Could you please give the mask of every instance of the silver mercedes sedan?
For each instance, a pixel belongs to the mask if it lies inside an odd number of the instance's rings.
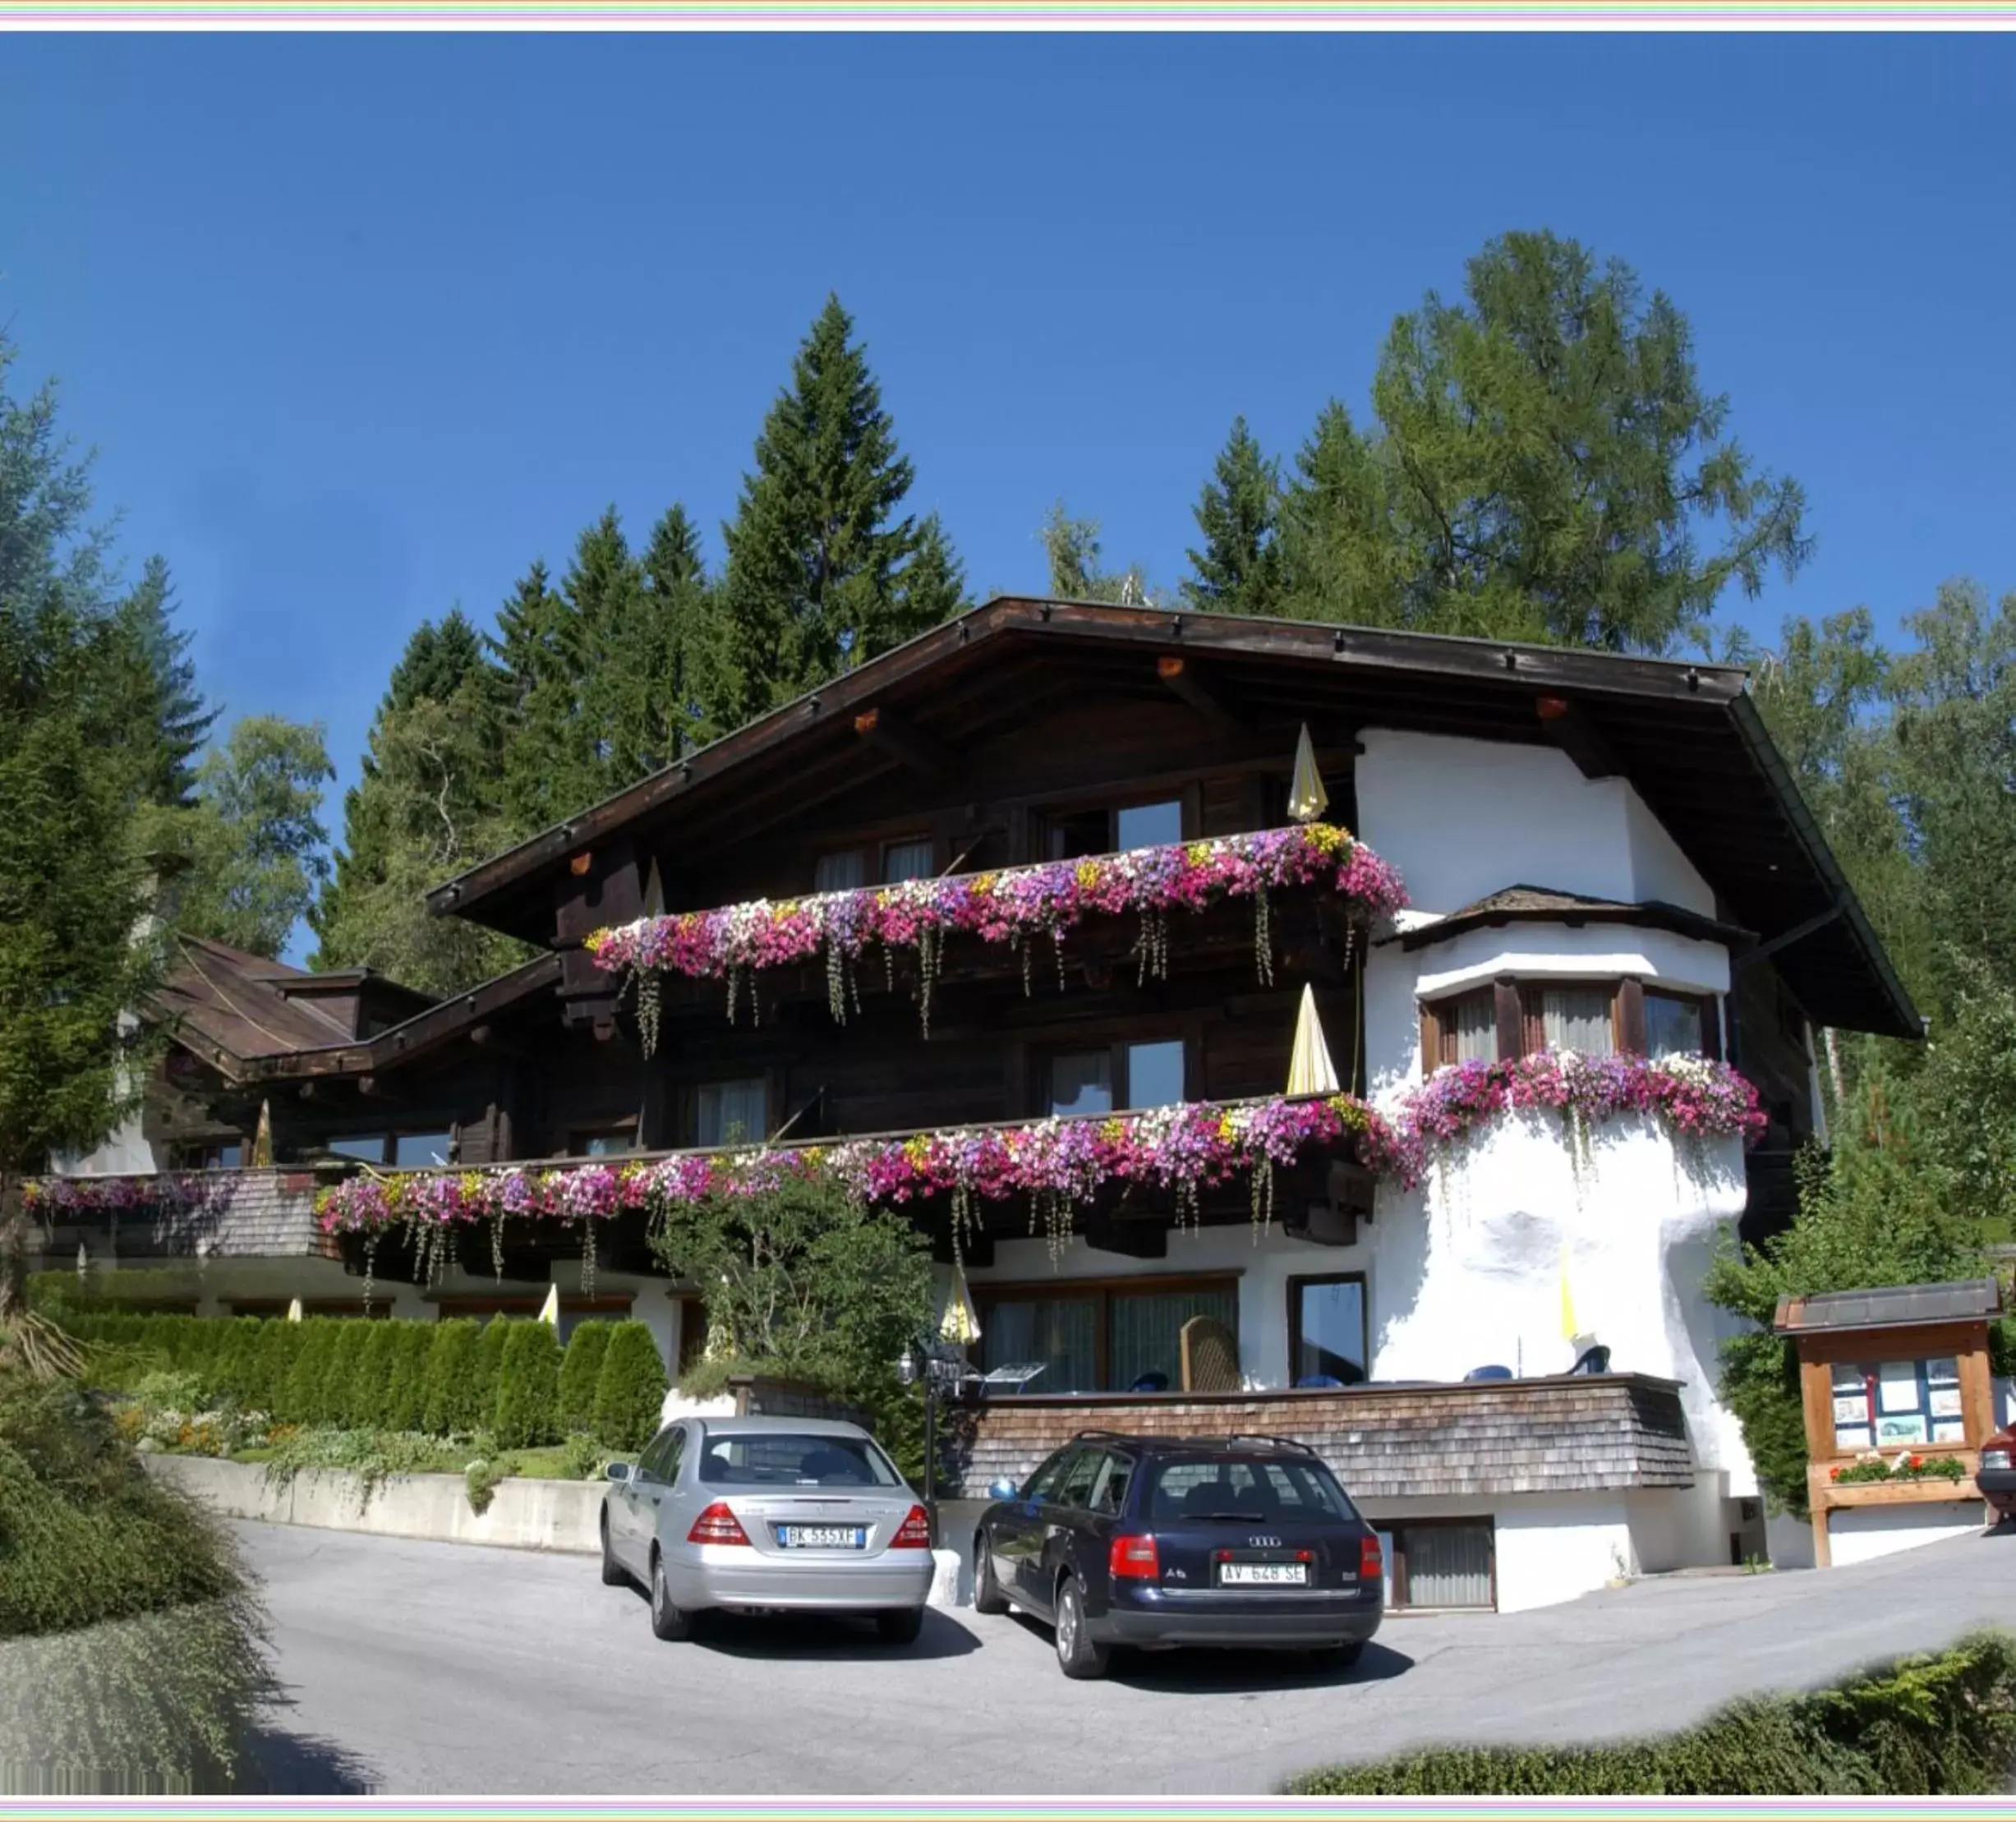
[[[872,1615],[886,1640],[908,1645],[918,1636],[934,1571],[928,1515],[887,1456],[865,1431],[851,1424],[793,1418],[689,1418],[668,1424],[647,1447],[636,1464],[611,1463],[601,1521],[602,1580],[610,1585],[635,1579],[649,1590],[653,1632],[668,1641],[689,1637],[694,1615],[710,1610],[808,1611]]]

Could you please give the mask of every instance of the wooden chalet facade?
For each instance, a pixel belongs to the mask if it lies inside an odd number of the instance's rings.
[[[1544,1392],[1550,1424],[1587,1407],[1668,1440],[1595,1447],[1586,1485],[1488,1473],[1386,1496],[1397,1523],[1484,1527],[1499,1604],[1525,1604],[1590,1585],[1590,1562],[1720,1559],[1758,1542],[1754,1479],[1711,1390],[1715,1318],[1691,1290],[1717,1222],[1766,1229],[1787,1214],[1791,1151],[1815,1130],[1816,1027],[1918,1035],[1921,1024],[1732,669],[1340,628],[1010,597],[978,608],[439,887],[429,908],[522,938],[536,958],[511,974],[435,1004],[365,976],[311,977],[196,944],[176,983],[177,1046],[140,1130],[76,1167],[131,1189],[47,1202],[48,1263],[117,1254],[120,1293],[217,1310],[356,1286],[362,1248],[306,1222],[289,1254],[246,1255],[217,1220],[200,1247],[186,1217],[148,1219],[145,1173],[197,1165],[247,1178],[263,1109],[277,1196],[306,1206],[333,1174],[830,1143],[1283,1093],[1302,990],[1310,987],[1342,1088],[1390,1109],[1449,1066],[1563,1050],[1724,1061],[1756,1087],[1769,1125],[1761,1144],[1711,1143],[1702,1192],[1641,1217],[1696,1153],[1630,1119],[1597,1141],[1593,1189],[1560,1122],[1512,1117],[1413,1185],[1374,1179],[1351,1136],[1301,1153],[1277,1173],[1274,1222],[1260,1235],[1244,1180],[1207,1190],[1190,1223],[1178,1195],[1135,1182],[1079,1197],[1061,1253],[1033,1235],[1027,1199],[991,1202],[960,1251],[981,1331],[975,1364],[1043,1364],[1028,1398],[969,1413],[964,1447],[988,1471],[1086,1424],[1137,1418],[1157,1374],[1181,1400],[1180,1330],[1205,1316],[1236,1337],[1243,1397],[1283,1396],[1313,1438],[1350,1431],[1349,1406],[1417,1427],[1474,1410],[1514,1424],[1522,1384],[1555,1387],[1574,1359],[1553,1318],[1573,1263],[1577,1308],[1635,1392],[1604,1401]],[[753,970],[737,982],[656,976],[655,1044],[640,1030],[638,984],[591,950],[589,937],[642,919],[1195,843],[1290,827],[1291,773],[1306,729],[1334,823],[1400,868],[1411,904],[1368,923],[1324,883],[1268,892],[1263,946],[1250,896],[1168,913],[1161,967],[1144,967],[1136,915],[1088,916],[1062,941],[1006,944],[955,930],[937,950],[865,953],[838,988],[822,956]],[[471,1224],[444,1273],[381,1244],[371,1263],[394,1314],[518,1306],[557,1281],[573,1314],[590,1306],[580,1235],[561,1224]],[[638,1221],[619,1217],[598,1237],[592,1302],[651,1321],[674,1368],[697,1345],[698,1304],[652,1269]],[[952,1260],[951,1199],[905,1204]],[[1472,1369],[1503,1366],[1511,1383],[1487,1401],[1452,1391]],[[1563,1580],[1550,1539],[1564,1526],[1587,1546]],[[1438,1536],[1452,1587],[1480,1585]]]

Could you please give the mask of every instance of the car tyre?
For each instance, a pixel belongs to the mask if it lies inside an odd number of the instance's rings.
[[[900,1646],[908,1646],[914,1644],[920,1636],[925,1610],[918,1608],[877,1613],[876,1622],[878,1633],[883,1643]]]
[[[1000,1615],[1009,1612],[1010,1603],[996,1582],[992,1560],[991,1545],[984,1532],[976,1536],[974,1545],[974,1582],[973,1608],[978,1614]]]
[[[1065,1677],[1075,1680],[1090,1680],[1102,1677],[1109,1668],[1110,1649],[1093,1640],[1089,1636],[1080,1586],[1075,1576],[1067,1576],[1060,1583],[1056,1598],[1055,1638],[1058,1663]]]
[[[678,1642],[691,1637],[693,1616],[671,1602],[660,1557],[654,1552],[651,1560],[650,1590],[651,1620],[653,1634],[662,1641]]]
[[[601,1519],[601,1579],[604,1586],[620,1586],[628,1580],[628,1575],[614,1556],[611,1547],[608,1518],[605,1511]]]

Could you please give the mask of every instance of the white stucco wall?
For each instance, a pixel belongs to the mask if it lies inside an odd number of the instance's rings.
[[[1812,1524],[1787,1513],[1768,1516],[1765,1521],[1768,1557],[1774,1570],[1811,1569],[1816,1567],[1816,1556]]]
[[[1496,1516],[1496,1549],[1498,1612],[1517,1612],[1574,1599],[1635,1572],[1636,1553],[1628,1510],[1622,1497],[1541,1504],[1506,1502]]]
[[[1370,1236],[1369,1291],[1376,1374],[1383,1378],[1457,1379],[1480,1364],[1502,1364],[1528,1375],[1566,1370],[1575,1350],[1562,1331],[1563,1261],[1577,1329],[1612,1349],[1612,1368],[1678,1380],[1698,1461],[1710,1468],[1749,1470],[1734,1424],[1714,1397],[1715,1326],[1698,1290],[1716,1229],[1740,1213],[1745,1201],[1740,1143],[1731,1139],[1678,1148],[1649,1117],[1629,1116],[1595,1129],[1580,1177],[1558,1118],[1539,1113],[1507,1116],[1491,1125],[1415,1191],[1383,1184]],[[1741,1478],[1728,1491],[1752,1490]]]
[[[1355,773],[1360,835],[1383,857],[1401,868],[1415,908],[1443,916],[1498,890],[1522,883],[1627,901],[1658,899],[1712,916],[1714,895],[1626,780],[1587,780],[1566,756],[1553,748],[1372,729],[1365,730]]]
[[[1839,1509],[1827,1515],[1830,1562],[1838,1568],[1954,1537],[1979,1534],[1983,1529],[1984,1505],[1979,1499],[1962,1502]]]

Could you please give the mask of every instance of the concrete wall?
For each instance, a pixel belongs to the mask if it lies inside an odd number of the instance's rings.
[[[278,1488],[269,1484],[260,1465],[191,1457],[157,1456],[145,1458],[150,1471],[173,1482],[229,1516],[386,1535],[555,1551],[588,1553],[599,1550],[598,1525],[605,1484],[512,1479],[498,1483],[490,1507],[481,1515],[471,1511],[461,1476],[430,1475],[393,1477],[366,1498],[361,1476],[344,1472],[302,1473]]]
[[[1954,1537],[1979,1533],[1984,1527],[1984,1504],[1978,1498],[1964,1501],[1889,1507],[1881,1506],[1836,1509],[1827,1515],[1830,1561],[1834,1567],[1843,1567]]]

